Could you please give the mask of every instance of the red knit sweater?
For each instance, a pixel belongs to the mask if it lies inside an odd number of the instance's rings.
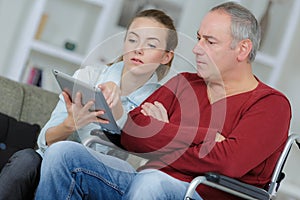
[[[291,109],[288,99],[281,93],[260,82],[255,90],[227,97],[210,105],[207,95],[205,82],[197,74],[187,73],[182,73],[171,79],[148,98],[145,102],[152,102],[157,101],[162,103],[166,109],[169,117],[169,123],[164,123],[151,117],[147,117],[140,113],[140,106],[130,112],[129,117],[125,125],[121,138],[122,145],[131,152],[141,153],[149,158],[149,162],[139,169],[155,168],[181,180],[190,182],[193,178],[206,172],[216,172],[259,187],[265,187],[270,180],[273,170],[287,139],[291,116]],[[196,191],[205,199],[234,199],[234,197],[219,191],[200,185]],[[221,133],[226,139],[218,143],[214,142],[217,131]]]

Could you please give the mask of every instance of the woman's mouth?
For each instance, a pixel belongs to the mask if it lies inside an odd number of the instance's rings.
[[[131,61],[135,64],[144,64],[142,60],[141,62],[141,60],[136,58],[132,58]]]

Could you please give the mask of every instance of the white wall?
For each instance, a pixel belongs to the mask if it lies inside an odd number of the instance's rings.
[[[288,54],[288,58],[286,60],[286,65],[283,70],[282,75],[278,84],[278,88],[286,94],[290,101],[292,106],[292,111],[293,113],[291,127],[291,132],[300,133],[300,97],[299,93],[300,77],[300,65],[299,56],[300,48],[299,44],[300,26],[300,22],[298,22],[297,29],[292,45]],[[299,170],[300,162],[300,153],[295,147],[291,153],[291,158],[288,160],[286,168],[288,173],[292,174],[292,176],[287,176],[286,180],[298,187],[294,188],[294,192],[296,192],[300,200],[300,174]],[[289,189],[293,188],[291,185]]]
[[[18,32],[20,24],[20,19],[22,19],[23,10],[25,5],[24,6],[25,1],[11,0],[1,0],[0,3],[0,25],[1,29],[0,34],[0,66],[6,66],[9,61],[9,59],[13,51],[14,44],[17,39],[19,33]],[[2,75],[5,70],[6,70],[5,67],[0,67],[0,72]]]

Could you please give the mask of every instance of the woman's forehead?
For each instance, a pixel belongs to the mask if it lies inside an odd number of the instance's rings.
[[[162,24],[161,23],[156,21],[155,19],[143,17],[138,18],[134,19],[130,26],[129,25],[128,33],[133,32],[138,33],[136,34],[151,35],[164,35],[167,33],[168,29]]]

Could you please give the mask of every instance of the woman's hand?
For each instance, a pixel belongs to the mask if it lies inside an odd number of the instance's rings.
[[[145,115],[146,116],[150,116],[160,121],[167,123],[169,123],[168,115],[166,110],[164,106],[159,102],[155,101],[153,104],[148,102],[144,103],[141,107],[142,108],[141,113]]]
[[[120,88],[114,82],[110,81],[98,85],[98,86],[101,90],[110,108],[112,108],[116,106],[120,101],[120,97],[121,93]]]
[[[94,101],[92,100],[88,102],[84,105],[82,105],[82,97],[81,93],[77,92],[74,102],[72,102],[68,94],[64,92],[62,92],[66,105],[67,113],[68,111],[68,116],[64,121],[65,126],[72,132],[90,123],[95,122],[104,123],[108,123],[108,121],[100,118],[104,113],[105,112],[101,110],[97,111],[92,111],[92,107],[94,106]]]
[[[121,91],[117,84],[111,81],[110,82],[106,82],[98,85],[98,86],[101,90],[104,96],[109,107],[111,108],[114,118],[117,120],[122,116],[123,112],[123,108],[121,100]]]

